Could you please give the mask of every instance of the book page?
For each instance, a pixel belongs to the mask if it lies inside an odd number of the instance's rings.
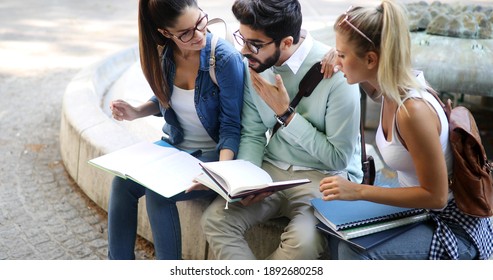
[[[225,188],[229,190],[229,194],[232,195],[242,191],[266,187],[270,183],[272,183],[272,179],[268,173],[259,167],[248,161],[242,160],[230,160],[228,161],[223,161],[203,163],[204,168],[206,168],[210,171],[220,176],[227,185]]]
[[[231,195],[232,198],[243,197],[256,194],[263,192],[275,192],[301,185],[312,182],[310,180],[305,178],[306,179],[297,179],[281,181],[273,182],[259,188],[252,188],[247,186],[239,188],[237,188],[235,193]]]
[[[185,190],[191,186],[195,177],[202,173],[202,170],[199,164],[202,162],[198,159],[185,152],[180,151],[178,152],[166,157],[144,165],[135,170],[131,171],[130,178],[155,192],[167,197],[173,196]]]
[[[149,142],[141,142],[113,152],[88,161],[94,166],[95,166],[120,177],[125,178],[133,170],[137,169],[141,166],[173,154],[179,152],[176,148],[160,146]]]
[[[196,181],[213,190],[221,196],[227,201],[230,202],[234,202],[240,200],[238,199],[233,199],[229,197],[225,191],[219,186],[207,175],[203,173],[202,173],[194,179],[196,180]]]

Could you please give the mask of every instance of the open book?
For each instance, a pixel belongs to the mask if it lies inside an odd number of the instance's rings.
[[[203,175],[197,177],[196,180],[206,186],[214,190],[229,202],[234,201],[245,197],[249,195],[265,192],[273,192],[282,190],[301,185],[311,181],[308,179],[298,179],[274,182],[268,173],[259,167],[248,161],[242,160],[230,160],[228,161],[222,161],[201,163],[204,173]]]
[[[141,142],[105,155],[89,160],[89,164],[117,176],[134,181],[165,197],[171,197],[189,188],[196,181],[210,188],[230,202],[238,200],[248,195],[263,192],[277,191],[310,182],[308,179],[292,180],[273,183],[271,177],[262,169],[247,161],[241,160],[221,161],[204,163],[187,152],[181,151],[163,141],[157,143]]]
[[[166,197],[171,197],[187,189],[193,184],[193,179],[203,172],[200,166],[201,161],[188,153],[177,149],[163,141],[159,141],[160,145],[148,142],[141,142],[91,160],[90,159],[89,164],[125,179],[130,179]]]
[[[329,228],[343,239],[348,239],[355,238],[380,232],[410,224],[421,222],[429,219],[429,215],[427,211],[423,209],[404,208],[381,204],[363,200],[353,201],[344,201],[340,200],[326,201],[319,198],[311,199],[312,206],[314,207],[314,215]]]

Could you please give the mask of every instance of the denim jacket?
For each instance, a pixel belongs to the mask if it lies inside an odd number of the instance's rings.
[[[212,33],[207,33],[207,39],[206,46],[200,51],[200,66],[195,82],[195,93],[194,100],[196,111],[201,122],[205,129],[213,140],[217,143],[216,148],[217,151],[227,148],[233,151],[237,156],[240,138],[240,118],[243,101],[244,83],[244,66],[241,55],[232,45],[221,39],[218,42],[215,53],[216,57],[216,66],[215,71],[219,87],[211,80],[209,72],[209,60],[210,56]],[[165,123],[162,129],[165,134],[169,137],[167,141],[173,145],[177,145],[183,141],[183,130],[172,107],[167,109],[161,106],[154,95],[150,100],[158,104],[161,112],[160,116],[164,116]],[[171,47],[166,47],[163,53],[162,60],[163,71],[167,73],[167,81],[172,95],[174,77],[176,73],[176,67],[173,58],[173,51]]]

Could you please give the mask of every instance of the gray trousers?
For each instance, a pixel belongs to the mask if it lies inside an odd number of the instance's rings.
[[[326,238],[314,227],[319,221],[314,217],[310,199],[322,196],[319,190],[319,182],[325,175],[320,172],[312,170],[308,171],[302,171],[282,170],[265,161],[261,167],[268,172],[274,181],[307,178],[312,182],[282,191],[277,192],[258,203],[245,207],[238,203],[231,203],[225,210],[225,200],[219,196],[207,209],[202,216],[201,224],[214,256],[218,259],[256,259],[244,237],[245,232],[255,225],[276,217],[288,217],[290,221],[281,235],[279,247],[266,259],[317,259],[326,248]]]

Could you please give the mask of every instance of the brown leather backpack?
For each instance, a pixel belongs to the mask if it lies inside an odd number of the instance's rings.
[[[453,165],[453,174],[450,180],[450,187],[453,191],[457,206],[464,213],[472,216],[481,217],[489,217],[493,216],[493,165],[488,161],[474,117],[466,107],[458,106],[452,109],[451,101],[447,100],[447,105],[444,104],[436,94],[432,93],[444,109],[449,122],[449,140],[454,158]]]

